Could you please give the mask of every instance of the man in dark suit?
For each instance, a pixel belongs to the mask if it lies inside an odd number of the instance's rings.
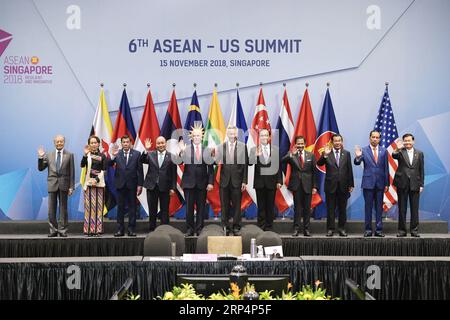
[[[175,193],[177,176],[177,167],[172,161],[172,156],[166,149],[166,141],[164,137],[160,136],[156,140],[156,150],[150,151],[152,143],[148,138],[145,142],[145,151],[142,153],[141,158],[142,163],[148,164],[148,170],[144,182],[144,186],[147,190],[147,200],[149,208],[149,212],[150,232],[156,228],[156,224],[158,209],[158,201],[159,199],[160,209],[161,224],[169,224],[169,210],[170,196]]]
[[[215,158],[217,163],[221,166],[220,171],[220,180],[219,184],[220,188],[219,192],[221,207],[222,226],[227,235],[231,233],[235,235],[240,235],[241,223],[241,202],[242,194],[246,189],[248,174],[248,152],[245,144],[237,140],[237,128],[234,126],[229,126],[226,133],[229,140],[218,146],[215,152]],[[230,216],[233,217],[232,228],[229,222]]]
[[[135,230],[136,224],[137,196],[141,194],[143,182],[143,167],[140,158],[141,155],[139,151],[132,149],[131,140],[127,134],[121,137],[121,150],[115,144],[112,149],[112,153],[110,161],[110,165],[116,164],[115,171],[114,184],[118,194],[118,210],[117,215],[118,231],[113,235],[116,237],[124,236],[124,227],[125,205],[128,204],[128,216],[129,220],[128,225],[128,236],[136,236]]]
[[[335,229],[335,218],[336,204],[339,211],[338,225],[339,235],[345,237],[347,236],[345,229],[345,227],[347,216],[346,211],[347,205],[347,201],[354,187],[354,182],[351,158],[350,152],[342,148],[343,137],[339,134],[333,134],[331,139],[332,139],[333,148],[330,148],[327,144],[324,148],[324,151],[317,163],[317,165],[321,166],[325,165],[326,169],[325,183],[324,188],[325,188],[327,211],[327,236],[333,236]]]
[[[385,148],[379,145],[380,141],[380,132],[373,130],[370,133],[370,144],[362,149],[358,146],[355,147],[355,155],[354,164],[359,165],[364,161],[364,168],[362,182],[363,195],[365,202],[365,230],[364,237],[369,237],[373,235],[372,228],[372,209],[375,208],[376,216],[376,227],[375,236],[380,237],[384,237],[382,220],[383,202],[384,193],[389,189],[389,178],[387,152]]]
[[[179,146],[181,151],[180,156],[181,160],[184,164],[184,169],[181,184],[184,193],[186,204],[186,217],[187,231],[185,236],[192,236],[200,234],[204,224],[204,213],[206,205],[206,200],[207,192],[213,189],[214,179],[214,173],[213,160],[211,157],[211,150],[202,146],[203,129],[200,127],[194,127],[191,131],[190,135],[192,142],[188,148],[181,140]],[[194,218],[194,208],[197,210]]]
[[[281,188],[282,184],[282,176],[280,168],[280,164],[279,149],[275,146],[269,143],[270,137],[270,132],[266,129],[262,129],[259,133],[259,145],[252,148],[249,154],[249,165],[255,165],[253,186],[256,191],[258,214],[258,226],[265,231],[272,231],[273,225],[276,190]]]
[[[296,136],[295,141],[294,150],[291,150],[288,154],[283,157],[282,162],[288,162],[291,166],[291,174],[288,185],[288,189],[293,193],[294,201],[294,231],[293,236],[296,237],[300,234],[300,217],[303,217],[304,236],[311,236],[309,229],[311,210],[311,203],[312,195],[317,193],[318,187],[317,189],[316,161],[313,153],[304,150],[305,146],[305,138],[302,136]]]
[[[54,143],[56,150],[47,154],[42,146],[38,148],[38,170],[42,171],[48,168],[48,176],[47,180],[48,192],[48,214],[50,230],[49,237],[56,237],[58,234],[62,237],[67,237],[68,223],[68,209],[67,211],[68,196],[72,195],[74,190],[74,177],[75,173],[74,162],[74,155],[64,148],[65,144],[65,138],[61,134],[54,137]],[[57,205],[58,200],[59,204],[60,221],[59,225],[56,217]]]
[[[419,223],[419,197],[424,188],[424,156],[422,152],[414,148],[414,136],[409,133],[402,136],[402,141],[397,141],[397,149],[392,153],[392,157],[398,161],[398,167],[394,179],[393,184],[397,189],[399,215],[398,232],[398,237],[406,237],[406,220],[407,202],[409,196],[411,217],[410,226],[411,237],[419,237],[418,229]]]

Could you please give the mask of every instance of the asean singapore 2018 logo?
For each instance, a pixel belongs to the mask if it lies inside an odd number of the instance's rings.
[[[2,72],[3,70],[3,83],[8,84],[52,84],[53,66],[41,63],[41,59],[36,55],[10,55],[4,54],[8,46],[13,39],[13,36],[9,33],[0,29],[0,58],[3,63]]]

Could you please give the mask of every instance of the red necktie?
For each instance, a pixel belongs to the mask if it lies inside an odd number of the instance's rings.
[[[299,154],[300,165],[302,169],[304,165],[303,159],[303,155],[301,151]]]
[[[197,145],[196,148],[196,157],[197,161],[200,161],[200,157],[201,158],[199,145]]]

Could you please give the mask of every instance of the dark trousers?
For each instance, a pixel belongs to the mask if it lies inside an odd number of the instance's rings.
[[[398,227],[399,232],[406,233],[406,220],[407,202],[409,197],[411,218],[410,223],[410,233],[418,233],[419,217],[419,203],[420,191],[412,191],[408,188],[404,189],[397,188],[399,218]]]
[[[125,205],[128,204],[128,232],[134,232],[136,224],[136,215],[137,205],[136,207],[137,187],[131,189],[125,187],[118,190],[118,210],[117,214],[118,232],[123,233],[125,229],[124,227]]]
[[[150,232],[156,228],[156,224],[158,211],[158,202],[159,200],[161,225],[164,224],[169,224],[169,206],[170,198],[169,191],[160,191],[157,185],[153,190],[147,189],[147,200],[149,208],[149,226]]]
[[[221,216],[222,226],[225,227],[230,232],[231,228],[229,221],[230,217],[234,217],[233,218],[232,230],[241,230],[241,204],[242,192],[240,188],[234,188],[231,183],[226,187],[220,187],[219,193],[220,197],[221,209]]]
[[[49,223],[50,233],[57,233],[64,234],[67,232],[68,222],[68,212],[67,208],[68,200],[68,192],[59,190],[56,192],[48,192],[48,217]],[[59,201],[59,226],[58,224],[57,215],[57,211],[58,203]]]
[[[272,231],[273,227],[273,222],[275,214],[274,211],[275,197],[276,193],[276,189],[258,188],[256,191],[258,211],[257,222],[258,220],[258,226],[265,231]]]
[[[372,232],[372,211],[375,207],[376,225],[376,232],[381,232],[383,229],[382,218],[384,189],[363,189],[363,195],[365,202],[365,231]]]
[[[204,214],[206,202],[206,196],[207,192],[206,189],[199,189],[195,188],[193,189],[183,189],[185,198],[186,206],[186,215],[187,233],[191,234],[195,233],[199,234],[203,227],[204,221]],[[196,209],[196,214],[194,218],[194,206]]]
[[[293,191],[294,201],[294,230],[300,230],[300,220],[303,216],[303,223],[304,231],[309,230],[311,211],[311,204],[312,194],[310,193],[308,194],[304,192],[303,188],[299,187],[296,191]]]
[[[338,208],[338,228],[341,232],[345,230],[345,226],[347,219],[347,212],[346,214],[348,195],[350,195],[346,192],[342,192],[338,186],[336,192],[332,193],[326,193],[327,217],[327,230],[335,231],[335,216],[336,208]]]

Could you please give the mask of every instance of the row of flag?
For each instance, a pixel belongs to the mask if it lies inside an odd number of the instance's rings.
[[[144,140],[150,139],[153,143],[159,135],[166,138],[168,151],[174,152],[179,141],[172,139],[172,132],[177,129],[191,130],[195,123],[201,123],[205,129],[203,145],[212,149],[226,140],[226,127],[216,89],[213,92],[207,120],[203,122],[196,90],[194,90],[184,126],[182,126],[175,90],[173,89],[166,115],[160,129],[151,92],[149,87],[139,129],[136,133],[125,87],[123,91],[120,106],[114,127],[112,126],[102,85],[99,101],[90,134],[95,134],[100,138],[103,151],[108,156],[111,143],[120,144],[120,137],[126,134],[130,136],[136,150],[144,152]],[[324,145],[331,143],[331,136],[339,131],[328,86],[327,88],[317,130],[314,118],[307,86],[300,106],[300,111],[295,126],[293,119],[286,88],[284,90],[280,111],[276,127],[279,133],[279,147],[281,156],[286,155],[295,143],[295,137],[301,135],[306,138],[306,150],[314,153],[318,160]],[[385,196],[384,207],[386,211],[396,203],[397,197],[395,189],[392,185],[393,177],[397,168],[397,162],[391,157],[398,134],[386,84],[385,91],[374,128],[381,132],[381,145],[389,150],[389,169],[391,186]],[[271,130],[267,108],[261,87],[250,128],[257,132],[262,129]],[[276,193],[276,206],[279,212],[284,212],[293,206],[293,197],[286,187],[290,174],[290,165],[283,165],[281,169],[286,183]],[[324,193],[325,167],[318,167],[319,177],[319,193],[313,196],[312,205],[315,210],[315,219],[326,217],[325,197]],[[228,126],[233,125],[244,132],[248,129],[244,115],[238,88],[236,94],[236,102],[232,108]],[[171,196],[169,212],[171,216],[183,206],[184,198],[181,182],[184,167],[180,164],[177,168],[177,191]],[[109,166],[106,181],[107,189],[105,203],[105,214],[115,206],[116,191],[113,184],[114,168]],[[216,169],[214,190],[208,192],[207,199],[215,217],[220,213],[219,181],[220,165]],[[243,195],[241,205],[243,211],[257,201],[253,186],[254,166],[249,166],[248,187]],[[249,150],[258,143],[256,135],[251,134],[244,138]],[[148,215],[146,191],[138,197],[141,204]],[[83,183],[84,175],[82,171],[80,183]],[[147,171],[147,165],[144,164],[144,175]],[[151,148],[155,149],[154,142]]]

